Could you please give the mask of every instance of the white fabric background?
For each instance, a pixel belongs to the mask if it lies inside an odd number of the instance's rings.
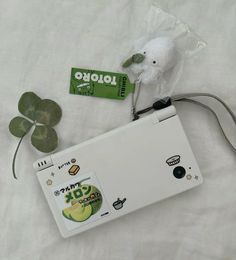
[[[18,182],[13,179],[11,171],[11,160],[18,140],[8,133],[8,124],[11,118],[18,115],[17,106],[18,99],[23,92],[32,90],[42,97],[55,99],[63,108],[63,117],[57,128],[61,141],[58,150],[65,148],[128,122],[130,102],[129,98],[123,102],[118,101],[83,97],[68,94],[70,67],[87,67],[117,71],[121,60],[138,33],[140,25],[150,6],[152,1],[134,0],[109,1],[105,0],[94,1],[58,0],[39,1],[35,0],[0,0],[0,140],[0,169],[0,260],[74,259],[105,260],[139,260],[143,259],[206,260],[214,259],[227,260],[236,259],[236,165],[235,156],[224,141],[214,118],[208,112],[189,104],[179,104],[177,108],[203,174],[205,181],[202,186],[109,223],[68,239],[61,238],[32,168],[33,161],[42,156],[31,147],[29,139],[24,140],[17,161]],[[158,0],[154,2],[168,12],[172,13],[187,23],[208,43],[208,47],[201,52],[192,64],[186,66],[176,92],[205,91],[219,95],[236,111],[235,99],[236,91],[236,46],[236,2],[232,0]],[[144,93],[139,107],[149,103],[148,95]],[[234,128],[227,127],[230,133],[235,135]]]

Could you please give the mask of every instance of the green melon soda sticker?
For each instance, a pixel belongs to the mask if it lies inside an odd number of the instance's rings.
[[[70,220],[78,222],[82,222],[86,220],[96,213],[98,212],[102,205],[102,195],[98,188],[92,185],[85,184],[80,186],[80,188],[82,191],[82,195],[79,199],[75,199],[71,200],[71,206],[62,210],[62,213],[64,217]]]
[[[80,197],[79,201],[80,203],[84,203],[84,205],[91,205],[92,209],[92,215],[93,215],[101,208],[102,202],[102,195],[98,188],[94,187],[96,186],[86,184],[80,185],[83,192],[83,196],[81,197]]]

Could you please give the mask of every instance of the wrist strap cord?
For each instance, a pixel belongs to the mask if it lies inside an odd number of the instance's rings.
[[[157,101],[151,106],[141,110],[138,111],[133,113],[134,117],[133,121],[138,119],[140,115],[152,110],[159,110],[169,106],[173,102],[186,102],[194,104],[200,106],[205,109],[206,109],[212,113],[216,119],[219,125],[221,131],[226,141],[234,152],[236,153],[236,148],[231,142],[227,136],[217,115],[213,109],[206,105],[201,102],[197,101],[191,98],[202,97],[209,97],[214,99],[223,105],[231,117],[235,124],[236,126],[236,116],[227,104],[221,99],[215,95],[207,93],[186,93],[188,94],[175,95],[171,97],[167,97],[163,99],[161,99]]]
[[[132,98],[131,96],[132,104],[132,111],[133,119],[136,120],[140,117],[137,117],[136,114],[136,110],[137,104],[140,94],[142,85],[140,79],[138,78],[135,82],[135,90],[137,87],[137,93],[135,98],[135,94],[136,93],[132,92]]]

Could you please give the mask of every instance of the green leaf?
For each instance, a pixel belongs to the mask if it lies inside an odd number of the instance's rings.
[[[9,130],[11,133],[13,135],[17,137],[21,137],[28,133],[33,124],[25,118],[19,116],[12,119],[9,125]]]
[[[132,61],[135,63],[141,63],[145,58],[145,56],[144,55],[140,53],[137,53],[132,56]]]
[[[132,57],[128,58],[122,65],[122,67],[127,68],[128,67],[133,63],[132,58]]]
[[[31,92],[25,92],[21,97],[18,103],[18,109],[20,113],[34,121],[35,119],[35,109],[38,104],[41,100],[35,93]]]
[[[57,124],[60,120],[62,115],[62,111],[60,107],[57,103],[53,101],[48,99],[43,99],[45,100],[41,100],[36,109],[35,118],[38,123],[45,124],[51,126],[53,126]]]
[[[51,127],[49,126],[44,125],[40,126],[36,126],[34,131],[31,137],[31,142],[34,147],[40,151],[46,153],[53,152],[51,151],[55,150],[58,144],[58,139],[56,131]]]

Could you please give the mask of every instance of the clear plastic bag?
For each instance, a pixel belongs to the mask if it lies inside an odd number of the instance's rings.
[[[136,40],[132,50],[127,57],[131,57],[128,60],[128,65],[126,71],[133,80],[139,79],[143,88],[153,88],[153,93],[154,99],[158,99],[171,96],[179,79],[182,74],[184,64],[186,60],[191,58],[203,48],[206,46],[206,43],[190,29],[188,25],[179,20],[174,16],[153,5],[152,5],[145,19],[142,30],[142,37]],[[144,58],[137,56],[137,54],[144,55]],[[134,62],[132,64],[132,58]]]

